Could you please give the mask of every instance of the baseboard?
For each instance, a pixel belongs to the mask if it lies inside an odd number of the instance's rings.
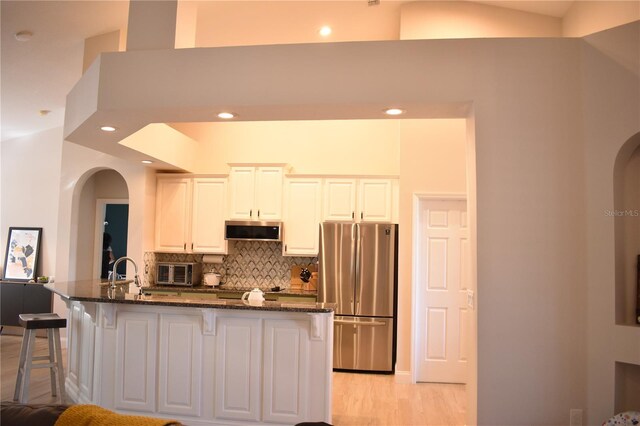
[[[411,371],[402,371],[396,370],[395,373],[395,381],[396,383],[407,384],[411,384],[413,383]]]

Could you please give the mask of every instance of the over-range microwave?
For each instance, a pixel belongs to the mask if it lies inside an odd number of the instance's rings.
[[[202,265],[199,263],[187,263],[165,262],[158,262],[156,269],[156,285],[192,286],[201,282],[202,272]]]
[[[282,222],[254,221],[225,221],[225,239],[228,240],[266,241],[281,241],[282,235]]]

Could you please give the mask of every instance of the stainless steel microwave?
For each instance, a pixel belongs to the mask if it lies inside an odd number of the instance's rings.
[[[201,282],[202,272],[202,265],[199,263],[192,263],[158,262],[156,269],[156,285],[192,286]]]
[[[267,241],[281,241],[282,235],[282,222],[252,221],[225,221],[225,240]]]

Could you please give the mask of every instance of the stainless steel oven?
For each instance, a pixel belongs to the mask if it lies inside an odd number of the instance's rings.
[[[191,263],[159,262],[156,268],[156,285],[192,286],[201,282],[202,274],[202,265],[199,263]]]

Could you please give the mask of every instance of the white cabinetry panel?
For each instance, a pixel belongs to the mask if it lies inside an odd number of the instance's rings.
[[[392,218],[392,182],[388,179],[361,179],[359,183],[359,202],[360,220],[364,222],[391,222]]]
[[[353,179],[335,178],[326,178],[324,182],[323,213],[323,220],[328,221],[382,222],[390,222],[397,221],[398,199],[397,194],[398,190],[397,179],[386,179],[364,178]]]
[[[185,252],[187,248],[187,242],[190,238],[190,219],[191,197],[191,179],[185,178],[163,178],[157,180],[156,199],[155,247],[157,251],[174,252]]]
[[[79,389],[83,400],[91,400],[93,391],[93,375],[94,359],[95,337],[95,324],[91,314],[95,315],[95,311],[91,313],[83,308],[81,324],[81,337],[79,375]],[[94,308],[96,306],[90,305]]]
[[[266,320],[264,324],[264,369],[263,398],[264,402],[263,411],[263,420],[266,421],[293,424],[304,421],[307,411],[307,407],[309,384],[308,372],[309,366],[309,343],[308,322],[296,320]]]
[[[115,355],[116,359],[115,396],[115,408],[145,412],[155,412],[156,389],[156,351],[153,349],[157,347],[157,314],[153,313],[129,312],[118,312],[117,323],[117,339]]]
[[[233,219],[246,219],[248,220],[252,218],[255,194],[255,167],[232,167],[230,175],[230,217]]]
[[[161,314],[160,319],[159,365],[158,386],[158,412],[169,414],[179,414],[197,416],[201,414],[201,402],[199,397],[201,388],[202,364],[202,343],[201,316],[196,316]]]
[[[197,178],[193,180],[193,194],[191,240],[191,251],[195,253],[227,253],[227,243],[224,237],[224,222],[226,215],[227,179],[223,178]]]
[[[68,325],[69,333],[68,343],[67,380],[70,381],[77,389],[79,386],[80,364],[80,359],[81,355],[80,350],[82,347],[81,342],[82,322],[82,318],[84,310],[84,306],[80,303],[76,302],[72,302],[69,308]]]
[[[257,169],[256,178],[255,207],[257,210],[257,217],[254,212],[254,218],[258,220],[268,221],[269,220],[279,220],[282,216],[282,198],[283,176],[283,167],[260,167]]]
[[[282,216],[282,201],[283,167],[252,167],[240,166],[231,168],[230,175],[230,202],[229,215],[231,219],[268,221],[273,220],[280,220]]]
[[[356,189],[357,187],[355,179],[325,179],[324,188],[324,220],[329,221],[351,221],[355,219],[356,203]]]
[[[283,255],[303,255],[314,256],[318,255],[319,237],[319,225],[321,218],[321,190],[322,184],[321,179],[307,178],[288,178],[285,185],[285,217]]]
[[[260,379],[261,351],[260,320],[247,318],[221,317],[217,319],[216,342],[216,407],[215,414],[217,418],[258,421],[260,416]]]

